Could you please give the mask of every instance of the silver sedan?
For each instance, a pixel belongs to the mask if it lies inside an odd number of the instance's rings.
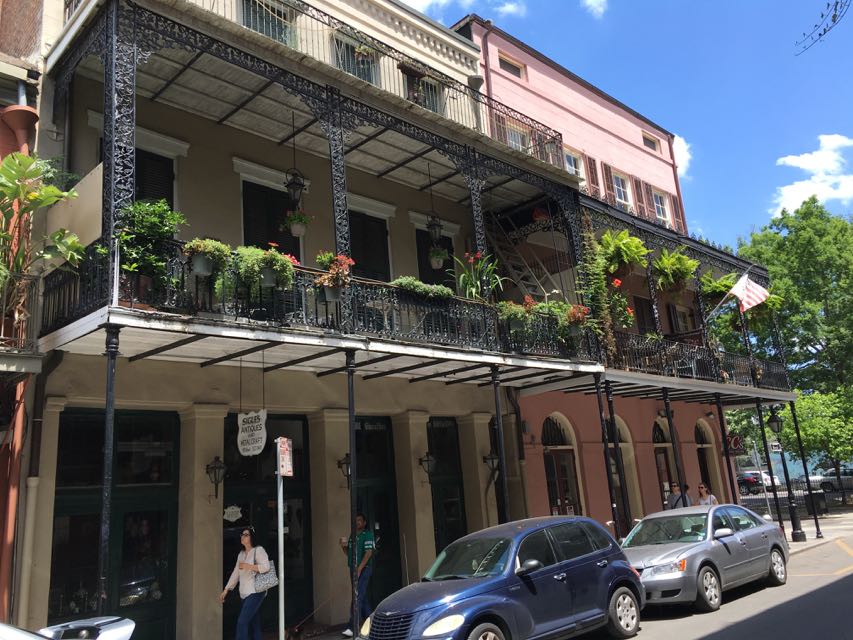
[[[629,561],[640,574],[646,593],[646,604],[693,603],[702,611],[713,611],[720,608],[723,590],[756,580],[765,580],[772,586],[783,585],[787,579],[788,544],[779,526],[742,507],[734,505],[688,507],[651,514],[638,523],[624,541],[622,547]]]

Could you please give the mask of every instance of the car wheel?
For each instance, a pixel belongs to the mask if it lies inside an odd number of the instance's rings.
[[[770,566],[767,581],[770,586],[780,586],[785,584],[787,580],[787,572],[785,559],[782,553],[779,549],[773,548],[770,553]]]
[[[835,490],[834,484],[831,482],[822,482],[820,485],[821,490],[825,492],[834,492]]]
[[[467,637],[467,640],[505,640],[505,636],[499,627],[491,623],[483,623],[478,625],[471,631]]]
[[[705,566],[700,569],[697,579],[697,594],[696,605],[697,609],[703,612],[710,612],[715,611],[720,608],[721,602],[721,587],[719,579],[715,571],[710,566]]]
[[[612,638],[631,638],[638,632],[640,621],[640,609],[636,598],[632,591],[625,587],[620,587],[614,591],[611,597],[608,609],[607,631]]]
[[[749,488],[745,485],[739,485],[739,492],[741,496],[747,496],[750,492]]]

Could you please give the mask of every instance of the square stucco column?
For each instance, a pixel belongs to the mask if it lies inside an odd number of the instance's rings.
[[[396,476],[403,572],[406,584],[417,581],[428,569],[435,557],[435,536],[431,487],[426,473],[417,461],[428,451],[427,424],[430,414],[420,411],[407,411],[392,418]]]
[[[487,465],[483,463],[483,457],[489,454],[491,447],[489,433],[489,423],[492,417],[490,413],[478,412],[469,414],[458,419],[460,452],[462,469],[467,522],[469,531],[476,531],[497,524],[497,506],[495,484]]]
[[[47,397],[43,415],[39,470],[39,489],[38,500],[35,511],[35,519],[28,613],[25,626],[33,631],[47,625],[48,609],[48,595],[50,586],[50,572],[52,553],[53,526],[59,429],[60,416],[66,405],[66,397]]]
[[[519,427],[515,414],[507,414],[503,416],[504,438],[504,446],[507,469],[507,480],[509,497],[508,516],[510,520],[527,518],[526,499],[519,454],[517,431]]]
[[[222,589],[222,568],[217,559],[223,555],[223,489],[220,485],[218,499],[213,496],[214,490],[205,468],[216,456],[224,457],[224,422],[229,406],[222,404],[194,404],[180,413],[180,452],[176,608],[178,613],[176,621],[178,638],[192,638],[203,628],[206,638],[213,640],[222,637],[222,606],[216,598]]]
[[[350,602],[350,590],[346,556],[342,551],[339,540],[350,533],[350,505],[347,481],[337,467],[338,462],[349,450],[348,411],[340,409],[325,409],[309,415],[311,508],[312,516],[312,563],[315,606],[320,607],[315,614],[315,619],[319,624],[332,625],[344,623],[348,619]]]

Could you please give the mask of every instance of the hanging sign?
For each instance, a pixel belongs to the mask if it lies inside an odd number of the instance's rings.
[[[742,437],[740,435],[732,434],[728,434],[728,438],[729,450],[732,455],[744,455],[746,452],[746,447]]]
[[[291,477],[294,475],[292,451],[292,440],[288,438],[282,437],[277,439],[278,445],[278,475],[285,477]]]
[[[233,505],[226,507],[223,513],[223,519],[231,523],[233,523],[241,519],[242,515],[241,507],[236,505]]]
[[[263,409],[255,412],[240,413],[237,418],[238,426],[237,443],[240,454],[244,456],[254,456],[261,453],[266,443],[267,437],[266,426],[267,411]]]

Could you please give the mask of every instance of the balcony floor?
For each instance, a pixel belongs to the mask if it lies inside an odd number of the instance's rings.
[[[216,321],[175,315],[132,310],[121,307],[105,307],[65,327],[41,338],[39,345],[44,352],[54,349],[85,355],[103,355],[105,340],[104,323],[120,325],[120,354],[132,362],[147,358],[197,364],[201,366],[222,365],[254,367],[272,371],[282,369],[321,373],[342,368],[344,364],[344,350],[353,349],[356,353],[357,374],[365,377],[390,375],[407,378],[412,382],[427,379],[449,383],[488,384],[491,365],[499,366],[502,374],[502,385],[518,387],[539,384],[564,384],[578,377],[605,370],[600,365],[556,359],[510,355],[429,345],[383,341],[359,336],[266,327],[261,324]]]

